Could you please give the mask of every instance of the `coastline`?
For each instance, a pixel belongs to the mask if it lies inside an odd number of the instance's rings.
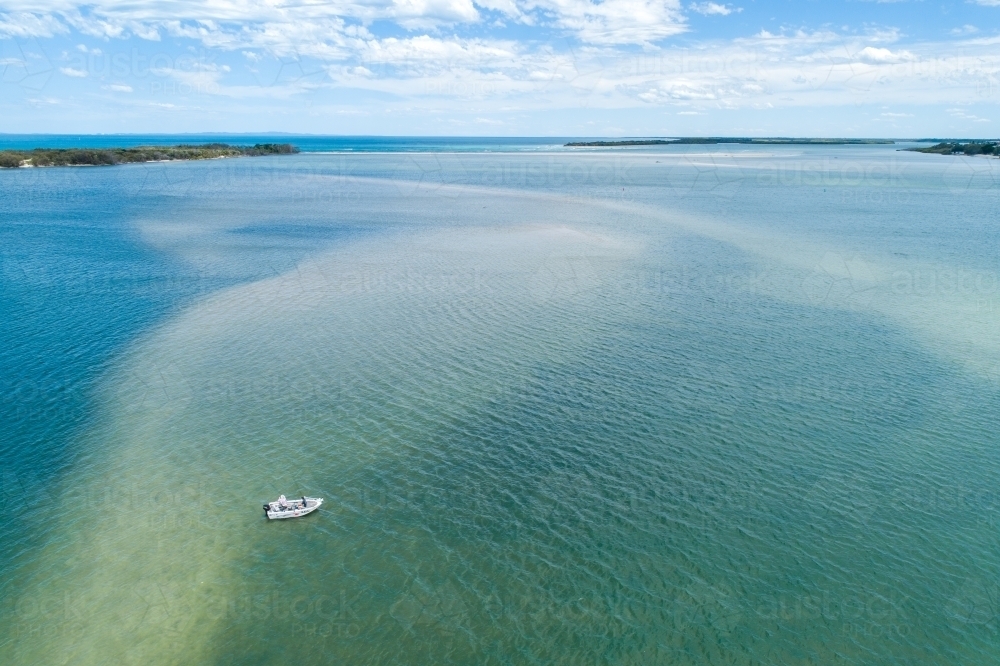
[[[251,146],[238,146],[216,143],[198,145],[190,144],[180,144],[172,146],[141,146],[130,148],[36,148],[29,150],[0,150],[0,169],[71,166],[112,166],[121,164],[200,160],[292,154],[298,153],[300,149],[290,144],[259,143]]]
[[[929,147],[917,147],[902,149],[907,151],[931,154],[993,157],[1000,157],[1000,143],[993,141],[970,141],[968,142],[941,142]]]
[[[822,146],[843,145],[890,145],[897,142],[889,139],[841,139],[764,137],[760,138],[750,137],[678,137],[673,138],[606,140],[567,142],[563,147],[621,147],[667,145],[707,145],[730,144],[769,145],[818,145]]]

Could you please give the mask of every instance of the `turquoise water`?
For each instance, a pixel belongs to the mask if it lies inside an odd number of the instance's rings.
[[[178,663],[609,663],[622,664],[993,663],[1000,653],[999,439],[994,422],[1000,402],[1000,277],[996,226],[1000,161],[896,152],[896,147],[686,147],[576,152],[515,147],[502,152],[364,151],[204,162],[0,171],[2,490],[6,518],[0,528],[0,663]],[[320,513],[298,521],[266,521],[259,505],[281,493],[325,496]]]

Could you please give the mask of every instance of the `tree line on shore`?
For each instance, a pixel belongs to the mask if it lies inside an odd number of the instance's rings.
[[[219,143],[197,145],[183,144],[172,146],[142,146],[130,148],[108,148],[92,149],[88,148],[12,150],[0,150],[0,168],[64,166],[107,166],[119,164],[161,161],[210,159],[232,157],[293,154],[300,150],[291,144],[256,144],[252,146],[235,146]]]
[[[929,147],[917,148],[911,148],[910,150],[924,153],[943,154],[948,155],[953,154],[976,155],[995,155],[1000,156],[1000,149],[997,142],[942,142]]]

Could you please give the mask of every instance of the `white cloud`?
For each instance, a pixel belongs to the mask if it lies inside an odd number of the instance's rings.
[[[524,22],[529,22],[531,19],[521,11],[514,0],[476,0],[476,5],[483,8],[499,12],[509,17],[516,18]]]
[[[1000,79],[1000,64],[995,55],[1000,38],[977,38],[928,43],[905,41],[899,30],[880,28],[855,34],[848,30],[763,30],[753,37],[672,45],[666,38],[687,31],[686,10],[724,17],[741,10],[733,4],[671,0],[481,0],[254,0],[242,4],[234,0],[132,0],[128,3],[95,0],[82,9],[68,0],[0,0],[9,13],[0,14],[0,35],[43,36],[69,32],[110,40],[132,36],[170,41],[161,48],[174,64],[155,73],[185,89],[214,96],[286,98],[323,87],[350,87],[397,99],[426,102],[467,97],[495,100],[499,109],[587,106],[617,108],[659,105],[688,116],[709,108],[885,104],[882,122],[903,116],[889,111],[904,99],[911,104],[967,104],[983,96],[983,86]],[[120,94],[129,86],[100,65],[123,47],[111,45],[101,50],[75,44],[88,38],[76,36],[65,46],[76,59],[62,62],[64,76],[91,76],[94,85]],[[489,37],[497,14],[524,35],[525,26],[545,27],[538,40]],[[385,37],[383,21],[390,21],[414,31]],[[289,64],[303,72],[284,78],[275,71]],[[336,113],[345,113],[352,102],[338,102]],[[478,22],[472,37],[460,25]],[[190,66],[176,63],[197,53]],[[140,96],[145,88],[126,78]],[[967,122],[990,122],[970,115]],[[550,38],[553,31],[569,41]],[[226,56],[235,71],[227,72]]]
[[[277,2],[273,0],[256,0],[245,4],[227,0],[174,0],[166,4],[158,0],[137,0],[127,3],[98,0],[80,6],[67,0],[7,0],[3,5],[19,10],[17,23],[34,34],[48,34],[71,27],[86,35],[112,40],[132,35],[149,40],[160,40],[164,33],[202,39],[207,45],[234,48],[267,45],[269,36],[286,37],[285,49],[297,46],[316,51],[316,44],[305,44],[298,38],[305,35],[315,42],[337,42],[336,33],[345,33],[350,26],[366,26],[376,21],[391,21],[409,30],[425,30],[479,22],[483,19],[478,7],[497,12],[526,25],[544,24],[566,30],[585,42],[596,44],[648,44],[687,30],[680,0],[481,0],[474,4],[473,0],[330,0],[326,2]],[[737,11],[717,3],[700,3],[710,14]],[[313,26],[322,27],[320,35]]]
[[[588,0],[526,0],[524,7],[535,9],[552,18],[554,25],[571,31],[582,41],[593,44],[648,44],[688,30],[679,0],[605,0],[599,3]]]
[[[54,17],[43,13],[15,12],[17,13],[0,13],[0,37],[16,37],[20,38],[41,37],[50,37],[68,32],[68,28]]]
[[[513,66],[518,60],[518,46],[513,42],[449,39],[442,39],[424,35],[405,39],[391,38],[380,40],[371,40],[359,45],[361,59],[368,65],[390,65],[425,74],[446,71],[476,70],[480,71]]]
[[[69,77],[76,78],[84,78],[88,77],[88,72],[81,69],[77,69],[69,67],[63,67],[59,68],[60,72]]]
[[[967,114],[964,110],[957,108],[951,108],[946,111],[954,117],[960,119],[978,123],[986,123],[991,122],[990,119],[984,118],[971,114]]]
[[[264,56],[248,49],[259,50],[271,55],[281,57],[293,55],[299,57],[311,57],[326,60],[342,59],[350,55],[349,39],[372,37],[365,29],[346,25],[342,19],[331,18],[297,22],[279,22],[243,25],[225,24],[209,21],[197,23],[176,21],[167,21],[162,24],[162,30],[171,37],[191,39],[201,42],[206,48],[230,51],[243,50],[245,55],[252,52],[256,56]]]
[[[156,0],[136,0],[126,3],[109,0],[94,0],[80,3],[69,0],[6,0],[2,6],[27,15],[56,17],[86,34],[108,38],[116,38],[131,34],[146,39],[159,39],[159,28],[168,23],[188,23],[207,26],[210,31],[228,23],[249,26],[288,23],[301,25],[315,21],[354,19],[366,23],[378,20],[390,20],[406,27],[427,27],[479,21],[480,16],[472,0],[331,0],[324,2],[280,2],[273,0],[251,0],[245,3],[232,0],[174,0],[167,2]],[[514,9],[513,0],[507,0],[507,9]],[[501,2],[495,8],[500,9],[506,6]]]
[[[391,9],[387,9],[388,16],[404,27],[411,28],[426,28],[441,24],[467,23],[479,21],[479,14],[471,0],[394,0]]]
[[[979,32],[979,29],[975,26],[970,24],[966,24],[959,28],[955,28],[949,31],[950,34],[956,36],[963,36],[975,34]]]
[[[770,52],[780,49],[789,49],[798,51],[826,44],[842,42],[842,36],[832,31],[828,30],[809,32],[798,30],[792,33],[772,33],[763,29],[750,38],[738,38],[732,43],[752,48],[763,47]]]
[[[713,15],[727,16],[734,12],[738,13],[743,11],[741,7],[734,8],[724,4],[720,4],[713,2],[698,2],[690,5],[688,8],[697,13],[708,16]]]
[[[635,97],[643,102],[655,104],[686,102],[722,102],[731,103],[739,99],[753,97],[758,97],[768,92],[760,83],[732,81],[708,82],[702,82],[691,79],[684,80],[661,81],[657,87],[635,92]]]
[[[125,84],[112,84],[108,85],[103,85],[101,89],[115,92],[133,93],[133,88],[130,86]]]
[[[857,60],[871,64],[892,64],[914,60],[913,54],[908,51],[903,50],[894,52],[886,48],[866,46],[857,53]]]

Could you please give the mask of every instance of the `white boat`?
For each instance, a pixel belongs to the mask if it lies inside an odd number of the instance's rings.
[[[311,513],[319,508],[323,502],[323,498],[307,497],[303,496],[297,499],[288,500],[282,494],[277,501],[267,503],[263,505],[265,513],[269,519],[274,519],[297,518]]]

